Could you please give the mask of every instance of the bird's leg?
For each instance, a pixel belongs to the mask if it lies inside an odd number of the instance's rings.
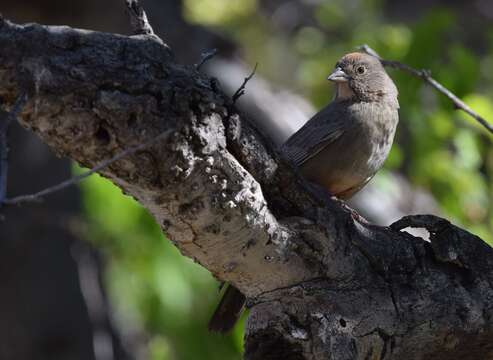
[[[325,188],[315,183],[307,181],[307,186],[311,193],[316,197],[322,199],[330,199],[338,204],[346,211],[352,216],[353,220],[357,221],[365,225],[370,225],[369,221],[362,216],[355,210],[348,205],[345,201],[332,194]]]
[[[333,195],[330,196],[330,199],[338,203],[345,211],[349,212],[353,220],[357,221],[362,224],[367,225],[371,225],[368,220],[367,220],[354,209],[349,206],[344,200],[340,199]]]

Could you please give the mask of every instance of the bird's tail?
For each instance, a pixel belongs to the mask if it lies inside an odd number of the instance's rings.
[[[223,333],[224,334],[228,332],[232,329],[239,318],[244,308],[246,300],[245,296],[237,289],[233,286],[229,285],[210,320],[208,325],[208,329],[213,332]]]

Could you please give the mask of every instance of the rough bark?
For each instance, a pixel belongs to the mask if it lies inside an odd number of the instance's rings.
[[[28,92],[29,101],[22,115],[21,123],[36,133],[59,154],[73,158],[87,167],[166,131],[166,140],[111,165],[102,173],[147,208],[182,253],[196,260],[221,280],[229,281],[248,296],[251,309],[246,336],[246,357],[252,359],[491,359],[493,355],[491,316],[493,250],[480,239],[440,218],[428,216],[407,218],[390,228],[362,225],[328,199],[313,196],[302,179],[280,159],[270,145],[235,108],[213,80],[174,62],[170,49],[152,37],[127,37],[59,27],[21,26],[2,21],[0,28],[0,95],[8,105],[22,92]],[[406,226],[426,227],[430,232],[431,244],[399,230]]]

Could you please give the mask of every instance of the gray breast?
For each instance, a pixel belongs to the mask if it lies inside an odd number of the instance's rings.
[[[347,109],[348,121],[351,125],[345,128],[344,134],[335,141],[329,144],[315,156],[301,166],[301,171],[305,177],[327,188],[334,195],[346,192],[350,189],[362,187],[382,166],[390,150],[398,120],[398,113],[396,108],[379,105],[375,103],[356,103]]]
[[[378,171],[383,165],[390,151],[393,141],[398,121],[398,110],[392,107],[380,105],[374,103],[366,104],[369,120],[363,123],[368,135],[365,137],[368,144],[367,146],[369,150],[368,154],[367,165],[368,172],[372,175]]]

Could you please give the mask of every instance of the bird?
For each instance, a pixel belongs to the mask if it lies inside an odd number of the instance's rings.
[[[398,89],[377,57],[362,52],[354,52],[345,55],[336,63],[335,68],[327,79],[335,84],[335,95],[332,101],[312,117],[281,146],[281,155],[296,168],[304,178],[315,185],[324,189],[332,196],[339,200],[345,201],[362,189],[383,165],[391,148],[399,118]],[[231,330],[242,312],[245,302],[245,297],[239,290],[229,285],[209,324],[209,330],[224,333]]]
[[[305,179],[324,188],[332,195],[342,200],[347,200],[364,187],[382,166],[388,155],[392,145],[399,117],[398,90],[378,58],[364,53],[345,54],[337,63],[335,69],[327,79],[336,83],[336,90],[334,99],[288,139],[283,145],[281,152],[300,172]]]

